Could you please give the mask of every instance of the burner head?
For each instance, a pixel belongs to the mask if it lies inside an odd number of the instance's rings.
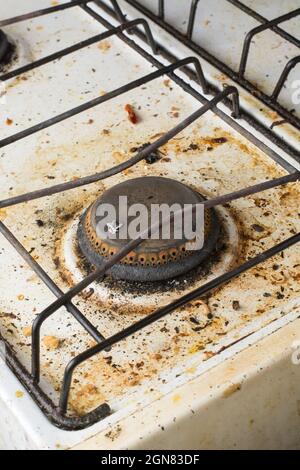
[[[77,235],[79,246],[83,254],[92,265],[100,266],[129,242],[131,238],[121,239],[116,235],[111,238],[107,234],[107,225],[116,230],[120,224],[121,220],[106,219],[106,234],[97,224],[98,220],[97,213],[98,209],[105,204],[111,204],[119,213],[119,196],[127,197],[127,206],[130,207],[134,204],[142,204],[148,208],[150,215],[152,204],[167,204],[169,208],[174,204],[178,204],[182,209],[185,204],[198,204],[206,200],[203,196],[184,184],[167,178],[159,177],[143,177],[126,181],[109,189],[90,206],[82,216],[79,225]],[[188,240],[183,237],[178,239],[174,235],[174,223],[170,223],[170,238],[162,237],[161,231],[157,239],[149,238],[144,241],[133,251],[126,256],[122,261],[111,268],[110,273],[114,278],[132,281],[158,281],[173,278],[187,272],[201,263],[211,253],[215,246],[218,238],[220,229],[217,215],[213,209],[205,210],[205,239],[203,247],[199,250],[188,250]],[[127,222],[130,226],[132,217],[128,216]],[[193,218],[193,229],[195,221]],[[149,227],[151,222],[149,217]]]
[[[5,33],[1,30],[0,31],[0,65],[5,65],[10,61],[13,51],[13,46],[9,41]]]

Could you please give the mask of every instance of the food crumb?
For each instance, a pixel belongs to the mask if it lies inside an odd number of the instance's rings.
[[[111,430],[107,433],[105,434],[105,438],[106,437],[112,441],[113,441],[118,438],[121,433],[122,429],[120,425],[117,425],[116,427]]]
[[[6,119],[6,124],[8,125],[12,125],[13,124],[13,120],[9,118]]]
[[[240,390],[241,390],[241,384],[232,383],[229,387],[224,390],[223,394],[223,398],[227,398],[229,397],[236,392]]]
[[[88,300],[94,293],[94,290],[95,289],[91,288],[87,290],[82,293],[82,297],[84,300]]]
[[[30,326],[31,327],[27,327],[23,328],[23,335],[26,337],[30,337],[32,333],[32,327]]]
[[[49,350],[54,350],[58,349],[61,343],[61,342],[59,339],[59,338],[52,336],[45,336],[43,339],[43,343],[45,347]]]
[[[26,298],[25,297],[23,294],[19,294],[17,298],[18,298],[19,301],[22,301]]]
[[[128,118],[131,123],[133,124],[137,124],[138,122],[138,118],[136,114],[132,105],[128,104],[125,105],[125,110],[128,114]]]
[[[15,392],[15,396],[18,398],[22,398],[24,395],[24,393],[22,391],[18,390]]]

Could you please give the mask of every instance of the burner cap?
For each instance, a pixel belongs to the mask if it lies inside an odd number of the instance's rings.
[[[6,34],[1,30],[0,31],[0,65],[5,65],[10,61],[13,50],[13,46],[9,41]]]
[[[127,197],[127,208],[135,204],[142,204],[147,207],[149,215],[153,204],[167,204],[169,208],[174,204],[178,204],[182,209],[185,204],[198,204],[206,200],[203,196],[184,184],[167,178],[159,177],[141,177],[124,182],[108,190],[87,209],[81,218],[77,235],[79,246],[83,254],[92,265],[100,266],[129,242],[131,237],[122,239],[116,235],[112,237],[107,235],[107,227],[112,227],[116,231],[121,224],[119,219],[106,218],[106,229],[99,227],[97,213],[100,207],[106,204],[112,205],[119,214],[119,196]],[[157,239],[150,238],[142,242],[134,251],[130,253],[119,263],[113,266],[110,271],[113,278],[134,281],[156,281],[170,279],[185,273],[198,265],[211,253],[215,246],[219,235],[219,225],[217,215],[213,209],[205,210],[205,239],[203,247],[199,250],[188,250],[187,239],[174,237],[174,224],[170,224],[170,236],[166,238],[160,233]],[[125,222],[129,225],[134,217],[128,216]],[[195,220],[192,221],[195,229]],[[148,221],[151,227],[150,217]]]

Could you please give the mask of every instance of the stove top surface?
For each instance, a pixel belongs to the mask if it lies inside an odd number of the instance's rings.
[[[205,297],[189,303],[102,354],[97,355],[76,370],[70,393],[69,412],[72,416],[84,415],[106,401],[116,414],[136,404],[142,406],[211,367],[222,352],[246,337],[286,317],[287,321],[299,312],[299,280],[300,248],[298,244],[259,265]],[[113,186],[135,178],[151,176],[169,178],[211,198],[287,174],[289,158],[279,157],[277,162],[243,136],[211,110],[159,149],[162,156],[153,163],[144,160],[118,174],[99,182],[0,210],[0,218],[64,293],[90,272],[75,243],[78,219],[85,209]],[[169,78],[163,76],[87,111],[2,148],[0,159],[1,200],[106,170],[133,157],[135,149],[154,141],[199,108],[199,103]],[[145,316],[298,232],[300,228],[299,205],[300,183],[291,183],[216,208],[222,227],[222,242],[214,259],[178,278],[156,283],[132,283],[107,277],[94,283],[74,300],[74,304],[106,338]],[[8,81],[0,125],[3,139],[128,83],[153,71],[152,65],[114,36]],[[30,369],[32,321],[54,300],[53,295],[7,241],[0,237],[0,314],[1,334],[12,347],[23,364]],[[17,46],[17,56],[14,60],[14,68],[105,31],[104,27],[79,7],[5,27]],[[54,401],[58,401],[64,369],[72,358],[96,343],[65,308],[61,308],[43,324],[41,335],[41,387]],[[139,123],[132,123],[124,109],[128,103],[138,109]],[[18,2],[10,2],[9,7],[0,6],[0,13],[11,17],[20,6]],[[25,4],[28,10],[49,6],[49,2],[31,0]]]

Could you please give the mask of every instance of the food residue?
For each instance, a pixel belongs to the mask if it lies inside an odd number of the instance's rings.
[[[133,107],[129,104],[126,104],[125,106],[125,110],[128,114],[128,118],[131,123],[133,124],[137,124],[138,122],[138,118],[135,112]]]
[[[43,343],[45,347],[49,350],[54,350],[58,349],[61,343],[61,342],[57,337],[51,336],[45,336],[43,339]]]
[[[108,41],[101,41],[98,46],[99,49],[104,52],[108,51],[111,47],[111,43]]]
[[[172,398],[173,403],[177,403],[181,401],[182,399],[181,395],[177,394],[175,394]]]
[[[32,333],[32,327],[26,327],[24,328],[23,329],[23,335],[26,337],[30,337]]]
[[[223,398],[227,398],[229,397],[236,392],[240,390],[241,390],[241,384],[237,383],[234,383],[229,386],[229,387],[224,390],[223,394]]]
[[[116,427],[111,430],[107,433],[105,434],[105,438],[106,437],[112,441],[116,440],[119,436],[122,430],[121,426],[119,425],[116,426]]]
[[[3,209],[0,209],[0,220],[5,218],[7,216],[7,212]]]
[[[78,394],[82,396],[86,396],[98,394],[98,390],[96,386],[92,384],[87,384],[86,386],[82,387]]]

